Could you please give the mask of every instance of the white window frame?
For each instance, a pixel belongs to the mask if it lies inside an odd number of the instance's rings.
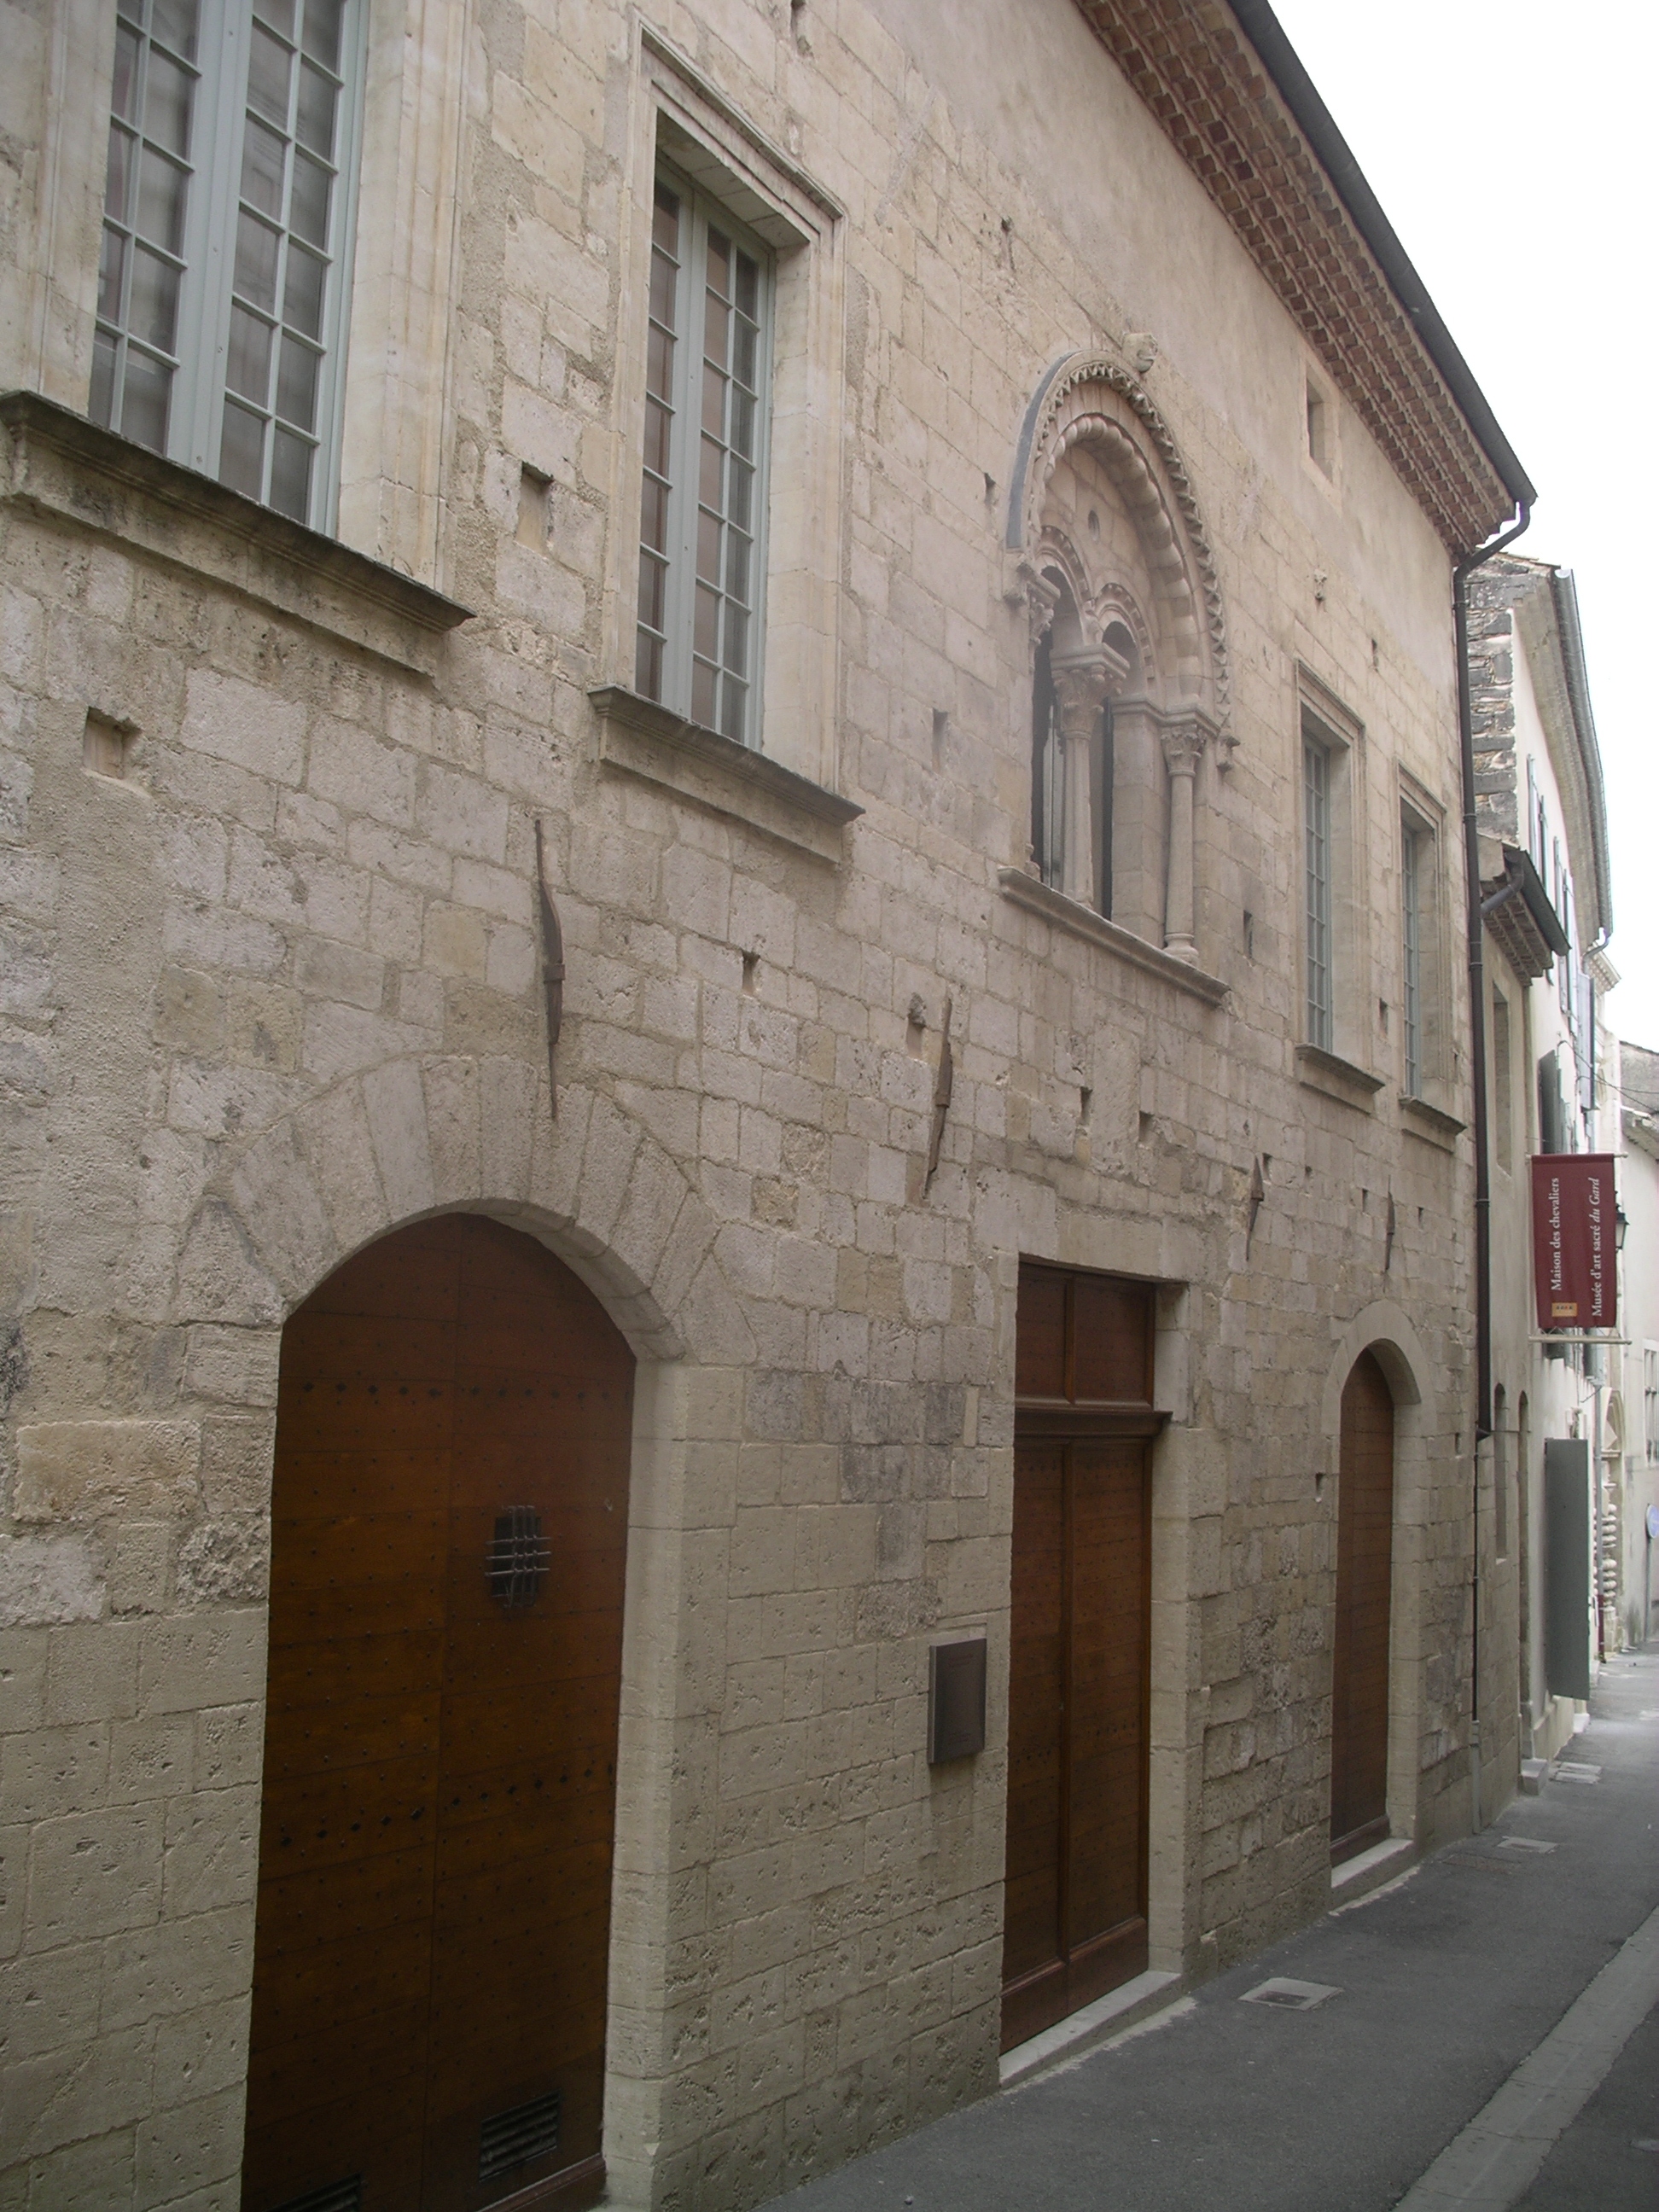
[[[637,658],[635,681],[641,694],[757,750],[761,744],[764,653],[773,333],[774,258],[765,243],[670,162],[661,161],[653,185],[653,197],[665,187],[678,201],[679,233],[672,331],[662,329],[652,314],[653,345],[664,335],[671,341],[665,544],[659,550],[641,543],[638,629],[641,645],[659,635],[645,620],[644,578],[647,565],[665,570],[659,675],[650,684]],[[747,457],[730,447],[731,401],[722,411],[719,438],[726,453],[717,513],[708,506],[702,462],[708,422],[703,406],[711,232],[722,235],[757,268],[754,423]],[[750,469],[745,532],[750,548],[746,602],[735,602],[726,586],[724,556],[733,532],[727,472],[734,463]],[[699,606],[708,583],[700,557],[700,535],[712,523],[720,549],[713,593],[718,607],[712,659],[701,650]],[[744,646],[736,659],[722,648],[734,602],[746,627]],[[700,696],[699,665],[713,669],[707,701]],[[647,459],[642,462],[643,493],[658,479]]]
[[[187,157],[190,177],[179,258],[184,264],[179,294],[166,455],[210,476],[220,476],[246,115],[248,70],[257,0],[200,0],[197,44],[198,82]],[[343,13],[339,106],[332,162],[335,177],[326,239],[325,294],[320,322],[313,459],[305,514],[295,518],[320,531],[334,528],[339,495],[341,432],[353,262],[369,0],[347,0]],[[270,505],[272,435],[266,434],[258,498]],[[267,374],[267,402],[276,387],[276,349]],[[295,49],[305,1],[295,0]],[[129,340],[123,330],[117,360],[125,359]],[[286,267],[287,220],[280,225]],[[276,320],[276,348],[282,344],[280,313]],[[137,10],[149,18],[149,0]]]
[[[841,495],[845,213],[835,198],[654,27],[638,22],[619,285],[622,306],[606,559],[605,630],[601,672],[606,683],[634,691],[652,212],[659,164],[668,163],[771,250],[774,270],[769,469],[763,584],[766,623],[757,680],[758,742],[767,755],[824,787],[837,784],[838,630],[843,499]]]
[[[1302,732],[1302,773],[1304,1023],[1306,1041],[1321,1050],[1335,1052],[1335,990],[1334,852],[1334,748],[1305,714]]]

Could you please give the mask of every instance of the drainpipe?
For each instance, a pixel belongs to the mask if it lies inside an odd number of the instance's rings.
[[[1484,923],[1480,873],[1472,697],[1468,663],[1468,578],[1473,571],[1507,548],[1528,528],[1532,515],[1529,498],[1517,499],[1517,520],[1506,532],[1456,562],[1453,571],[1455,660],[1463,801],[1474,1170],[1476,1407],[1472,1489],[1471,1769],[1473,1832],[1483,1827],[1480,1792],[1480,1607],[1481,1591],[1479,1517],[1480,1447],[1492,1436],[1491,1204],[1483,939]]]

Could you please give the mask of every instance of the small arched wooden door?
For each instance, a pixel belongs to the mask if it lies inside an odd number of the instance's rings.
[[[296,1311],[283,1331],[276,1451],[268,1703],[242,2207],[252,2212],[468,2212],[500,2202],[587,2203],[603,2186],[600,2136],[633,1362],[621,1335],[582,1284],[533,1239],[477,1216],[444,1216],[393,1234],[349,1261]]]
[[[1389,1386],[1375,1355],[1366,1352],[1352,1369],[1341,1397],[1335,1618],[1334,1630],[1331,1805],[1332,1861],[1341,1862],[1387,1836],[1387,1806],[1392,1540],[1394,1513],[1394,1402]]]

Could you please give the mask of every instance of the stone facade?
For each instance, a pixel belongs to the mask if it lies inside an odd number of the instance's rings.
[[[26,149],[9,204],[0,797],[5,955],[0,1850],[3,1850],[0,2204],[205,2207],[235,2202],[252,1962],[273,1406],[283,1317],[365,1241],[435,1209],[478,1208],[542,1237],[601,1297],[639,1358],[613,1931],[606,2143],[612,2202],[710,2211],[746,2203],[996,2085],[1016,1289],[1021,1254],[1154,1280],[1160,1291],[1152,1583],[1152,1963],[1196,1979],[1314,1916],[1326,1903],[1337,1407],[1353,1359],[1376,1346],[1395,1393],[1398,1442],[1389,1818],[1421,1844],[1468,1822],[1468,1119],[1449,544],[1361,416],[1333,399],[1326,465],[1305,450],[1310,338],[1080,11],[965,7],[949,43],[915,0],[703,0],[637,16],[608,0],[374,0],[338,542],[299,529],[84,423],[113,11],[76,0],[18,31],[8,73],[9,144]],[[753,757],[630,697],[645,276],[653,144],[669,125],[777,222],[780,292],[764,747]],[[1115,920],[1030,868],[1033,592],[1057,553],[1061,532],[1094,652],[1119,618],[1136,643],[1150,741],[1123,801],[1147,891]],[[1301,715],[1340,745],[1338,1050],[1304,1041]],[[1437,1060],[1424,1097],[1401,1101],[1398,828],[1402,799],[1435,826]],[[980,1627],[991,1637],[988,1748],[933,1771],[924,1742],[928,1638]],[[538,833],[568,968],[552,1105],[538,928]],[[1438,438],[1496,522],[1504,497],[1443,393]],[[947,1012],[954,1078],[927,1174]]]

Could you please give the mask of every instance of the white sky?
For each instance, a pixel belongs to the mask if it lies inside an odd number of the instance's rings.
[[[1659,5],[1646,0],[1273,0],[1276,13],[1378,198],[1539,494],[1533,525],[1516,550],[1575,571],[1610,820],[1614,930],[1608,951],[1623,980],[1607,1012],[1619,1034],[1659,1048],[1659,745],[1653,702],[1659,675],[1649,530],[1659,505],[1659,398],[1653,353],[1659,326],[1654,99],[1659,86]]]

